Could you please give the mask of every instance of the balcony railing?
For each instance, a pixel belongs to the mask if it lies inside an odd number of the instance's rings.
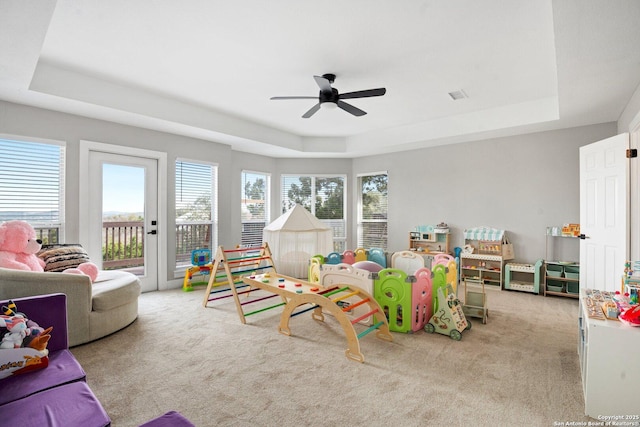
[[[103,222],[102,243],[103,270],[115,269],[137,267],[144,265],[144,225],[143,221],[119,221],[115,222]]]
[[[145,230],[143,221],[113,221],[103,223],[102,238],[102,261],[104,270],[140,267],[144,265],[144,236]],[[194,223],[176,224],[176,260],[178,265],[190,264],[191,250],[209,247],[211,239],[211,224]],[[59,229],[54,227],[49,228],[41,227],[35,227],[38,238],[42,240],[44,244],[58,244]]]

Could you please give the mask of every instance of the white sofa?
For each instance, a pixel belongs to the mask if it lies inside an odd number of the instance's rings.
[[[129,325],[138,317],[138,298],[141,292],[140,280],[135,275],[122,271],[101,271],[93,285],[87,276],[53,272],[32,272],[0,268],[0,300],[56,293],[63,293],[67,295],[67,310],[69,346],[77,346],[104,337]]]

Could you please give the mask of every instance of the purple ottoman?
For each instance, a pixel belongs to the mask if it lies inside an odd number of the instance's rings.
[[[33,427],[105,427],[111,424],[110,419],[98,400],[85,382],[80,381],[64,385],[40,392],[10,403],[0,406],[0,419],[4,425],[10,426]]]
[[[80,381],[85,381],[86,375],[83,369],[69,350],[59,350],[49,354],[49,366],[40,370],[27,373],[6,378],[0,381],[0,405],[11,402],[48,389],[73,382]]]
[[[140,425],[139,427],[194,427],[196,426],[179,413],[175,411],[170,411],[161,416]]]

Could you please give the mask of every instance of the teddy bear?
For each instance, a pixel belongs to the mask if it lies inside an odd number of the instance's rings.
[[[42,246],[42,241],[37,238],[36,233],[32,226],[25,221],[17,220],[12,220],[0,224],[0,267],[20,270],[44,272],[44,261],[36,255]]]
[[[45,261],[36,255],[42,247],[42,241],[37,238],[36,233],[33,227],[25,221],[17,220],[12,220],[0,224],[0,267],[21,270],[43,272],[46,264]],[[62,273],[82,274],[88,276],[93,283],[96,279],[98,274],[98,267],[93,263],[89,262],[85,262],[74,267],[66,269]]]

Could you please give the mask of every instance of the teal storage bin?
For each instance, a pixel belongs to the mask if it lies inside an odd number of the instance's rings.
[[[567,293],[574,294],[579,294],[579,282],[567,282],[566,287],[567,285]]]
[[[564,268],[562,265],[556,264],[547,264],[546,268],[547,274],[546,272],[547,276],[554,277],[562,277],[564,272]]]
[[[561,281],[552,280],[548,280],[546,285],[547,287],[547,291],[560,292],[564,292],[565,290],[565,283]]]
[[[575,280],[579,279],[579,266],[571,265],[569,265],[564,267],[564,271],[565,277],[571,279],[575,279]]]

